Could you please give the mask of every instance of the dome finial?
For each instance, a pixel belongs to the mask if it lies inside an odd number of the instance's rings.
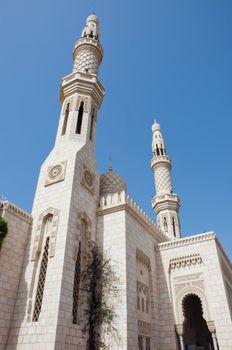
[[[111,171],[113,171],[112,164],[112,158],[113,157],[109,156],[109,171],[113,172]]]

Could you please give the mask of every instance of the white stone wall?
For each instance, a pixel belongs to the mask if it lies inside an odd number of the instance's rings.
[[[9,334],[12,319],[15,305],[19,282],[27,244],[30,232],[32,219],[31,216],[10,203],[4,202],[0,203],[3,207],[2,217],[7,221],[8,227],[8,232],[0,251],[0,349],[3,350],[6,348],[7,341]]]

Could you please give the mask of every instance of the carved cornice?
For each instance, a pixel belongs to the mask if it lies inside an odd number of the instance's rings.
[[[100,108],[105,92],[105,90],[103,86],[97,76],[94,76],[88,73],[80,72],[75,72],[68,76],[63,79],[61,87],[60,98],[62,104],[64,100],[64,99],[75,93],[79,93],[87,96],[91,96],[98,108]]]
[[[193,254],[186,256],[182,257],[178,257],[170,260],[169,265],[170,269],[173,270],[177,269],[182,268],[199,265],[203,264],[202,263],[202,259],[200,255],[201,254]]]
[[[162,243],[159,243],[158,247],[157,245],[157,250],[160,251],[168,249],[170,249],[187,245],[192,244],[199,243],[205,241],[211,240],[215,240],[216,236],[214,232],[209,232],[201,234],[200,234],[193,236],[188,237]]]

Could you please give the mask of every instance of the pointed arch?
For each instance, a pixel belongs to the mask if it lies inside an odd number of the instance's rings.
[[[76,129],[76,134],[81,134],[82,123],[83,117],[84,107],[84,103],[85,102],[81,101],[79,108],[77,120]]]

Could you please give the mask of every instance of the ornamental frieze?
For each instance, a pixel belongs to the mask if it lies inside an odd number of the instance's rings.
[[[202,259],[200,255],[201,254],[192,254],[187,256],[175,258],[170,260],[169,266],[171,270],[172,270],[189,267],[199,265],[203,264],[202,263]]]

